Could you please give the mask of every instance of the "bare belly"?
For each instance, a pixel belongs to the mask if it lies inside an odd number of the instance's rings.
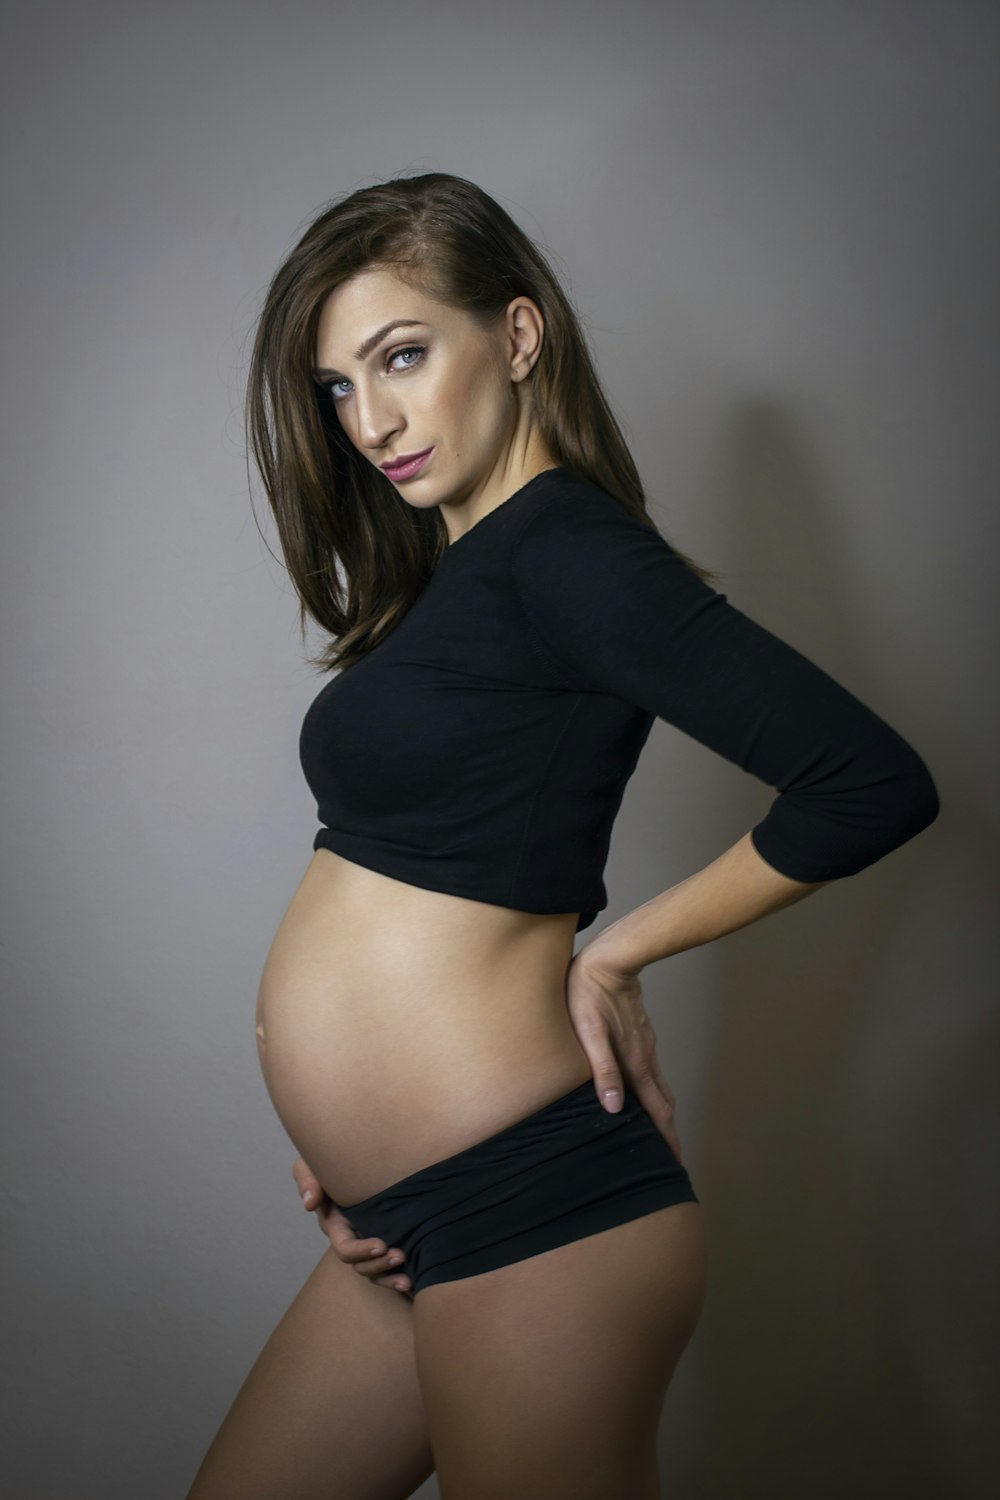
[[[535,915],[413,887],[319,849],[315,853],[275,935],[261,976],[256,1015],[258,1053],[269,1096],[288,1135],[335,1203],[348,1206],[530,1114],[592,1076],[589,1063],[570,1022],[565,1002],[565,974],[573,955],[576,914]]]

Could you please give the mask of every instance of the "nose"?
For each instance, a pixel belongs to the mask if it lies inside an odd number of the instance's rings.
[[[357,427],[355,440],[358,446],[370,450],[384,449],[403,424],[398,404],[384,387],[380,391],[377,386],[367,389],[357,384],[353,404]]]

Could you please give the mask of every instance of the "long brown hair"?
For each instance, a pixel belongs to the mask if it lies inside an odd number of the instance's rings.
[[[313,377],[316,332],[322,304],[333,290],[366,267],[387,266],[437,300],[467,312],[483,330],[493,327],[513,298],[524,294],[538,305],[545,322],[542,349],[530,375],[537,428],[556,463],[605,490],[655,531],[635,463],[602,389],[579,320],[544,256],[502,207],[475,183],[441,171],[380,182],[332,202],[311,223],[271,280],[256,329],[247,384],[247,438],[274,514],[285,561],[299,600],[302,641],[309,616],[333,638],[309,663],[322,671],[349,666],[379,643],[420,594],[448,543],[444,518],[436,507],[420,511],[402,499],[388,478],[356,451],[341,428],[332,398]],[[715,577],[674,547],[681,559],[707,582]]]

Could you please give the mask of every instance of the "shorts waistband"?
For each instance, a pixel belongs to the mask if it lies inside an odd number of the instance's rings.
[[[530,1133],[533,1138],[546,1134],[548,1128],[564,1128],[569,1123],[574,1123],[596,1109],[610,1121],[623,1121],[643,1106],[625,1085],[623,1108],[614,1114],[604,1109],[597,1096],[592,1076],[561,1096],[485,1138],[453,1154],[426,1165],[364,1199],[351,1204],[337,1204],[341,1211],[348,1215],[352,1210],[363,1211],[375,1206],[389,1193],[395,1195],[412,1187],[416,1188],[445,1171],[458,1170],[482,1157],[490,1158],[503,1153],[505,1147],[514,1144],[519,1135]]]

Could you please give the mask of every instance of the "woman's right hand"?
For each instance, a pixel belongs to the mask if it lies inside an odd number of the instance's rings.
[[[411,1278],[396,1268],[403,1260],[403,1252],[397,1247],[387,1247],[383,1241],[376,1238],[360,1239],[339,1206],[333,1203],[312,1171],[300,1155],[293,1165],[293,1175],[305,1208],[316,1213],[319,1224],[340,1259],[351,1266],[361,1275],[378,1283],[411,1296]]]

